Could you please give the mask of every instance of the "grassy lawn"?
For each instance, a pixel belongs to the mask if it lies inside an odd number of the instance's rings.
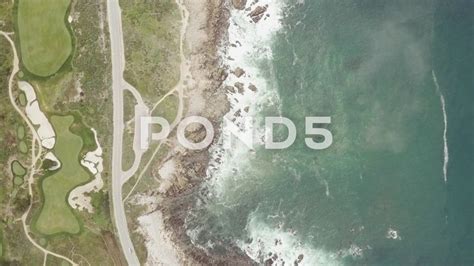
[[[52,116],[50,120],[56,132],[57,138],[54,150],[55,154],[62,163],[61,169],[52,175],[45,178],[42,183],[42,188],[44,196],[44,203],[40,213],[36,222],[36,229],[41,233],[49,235],[59,233],[69,233],[74,234],[80,232],[80,225],[67,202],[68,193],[75,187],[89,180],[89,176],[85,169],[79,164],[79,154],[83,146],[83,139],[69,130],[74,120],[73,116]]]
[[[17,17],[17,22],[19,33],[21,57],[23,64],[29,72],[38,76],[46,77],[56,73],[66,61],[71,53],[72,49],[72,38],[65,24],[65,19],[66,13],[70,4],[70,0],[20,0],[18,4]]]

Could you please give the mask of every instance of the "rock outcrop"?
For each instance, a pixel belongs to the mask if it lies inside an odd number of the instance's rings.
[[[247,0],[232,0],[232,4],[235,9],[242,10],[245,8]]]
[[[237,91],[241,94],[243,94],[244,90],[244,84],[240,82],[237,82],[233,85],[239,90]]]
[[[249,14],[248,16],[252,19],[253,22],[257,23],[264,15],[268,7],[268,5],[264,5],[266,6],[258,6],[253,9]]]

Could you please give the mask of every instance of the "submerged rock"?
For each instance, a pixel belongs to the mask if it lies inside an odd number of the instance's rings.
[[[257,91],[257,87],[255,85],[251,84],[250,83],[248,87],[251,91],[256,92]]]
[[[262,18],[268,7],[268,5],[264,5],[266,6],[258,6],[252,10],[249,14],[249,15],[253,21],[253,22],[257,23]]]
[[[227,92],[234,93],[236,92],[234,87],[232,86],[225,86],[225,89]]]
[[[236,77],[240,78],[243,74],[244,76],[245,72],[242,68],[238,67],[233,71],[232,70],[232,75],[233,73]]]
[[[237,91],[241,94],[243,94],[244,90],[244,84],[240,82],[237,82],[233,85],[239,90]]]

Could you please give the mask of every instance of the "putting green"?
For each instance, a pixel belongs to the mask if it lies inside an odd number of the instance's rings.
[[[25,129],[23,125],[19,125],[17,128],[17,136],[21,141],[25,136]]]
[[[25,94],[23,92],[19,94],[18,99],[21,106],[26,106],[27,101],[26,98]]]
[[[23,64],[28,71],[36,75],[44,77],[49,76],[57,72],[66,61],[71,53],[72,49],[72,38],[65,24],[65,17],[71,0],[20,0],[18,4],[17,15],[17,22],[19,34],[21,57]]]
[[[15,160],[15,161],[12,162],[11,168],[14,175],[22,177],[26,174],[26,170],[21,164],[21,163]]]
[[[52,116],[50,120],[55,130],[57,138],[54,150],[55,154],[62,164],[60,170],[52,175],[45,178],[42,182],[42,189],[44,197],[44,201],[43,206],[35,224],[37,230],[41,233],[48,235],[59,233],[69,233],[74,234],[80,232],[80,225],[67,202],[68,193],[77,186],[89,180],[89,175],[79,163],[79,154],[83,146],[83,139],[69,130],[74,120],[73,116]]]
[[[20,140],[19,146],[18,146],[21,153],[26,154],[28,151],[28,147],[26,143],[25,141],[24,143],[23,139],[21,142]]]
[[[18,185],[22,185],[24,181],[23,178],[24,177],[16,176],[14,179],[14,184],[20,186]]]

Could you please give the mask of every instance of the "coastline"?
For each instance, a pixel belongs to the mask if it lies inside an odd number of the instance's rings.
[[[231,108],[225,91],[221,86],[229,74],[219,54],[219,49],[227,37],[227,29],[229,25],[230,7],[224,0],[200,1],[185,0],[184,4],[190,14],[188,28],[186,32],[185,42],[190,72],[192,76],[192,82],[185,91],[186,99],[184,104],[185,108],[184,112],[185,116],[198,115],[208,118],[214,126],[216,133],[214,143],[219,139],[219,128],[223,117]],[[250,265],[254,262],[237,248],[228,251],[222,257],[209,254],[193,244],[185,229],[185,222],[188,212],[194,205],[199,194],[199,185],[206,179],[207,171],[211,157],[208,149],[193,151],[184,150],[176,143],[172,143],[173,148],[169,155],[175,163],[175,178],[160,205],[160,210],[163,214],[163,221],[164,227],[179,253],[181,263],[186,265],[190,264],[206,265],[232,262],[241,265]],[[198,140],[204,132],[204,128],[199,128],[191,133],[190,138]]]
[[[186,81],[182,85],[182,117],[197,115],[205,117],[213,124],[215,133],[213,142],[207,149],[194,151],[184,149],[177,143],[174,131],[171,136],[169,152],[154,166],[160,180],[159,197],[151,200],[156,203],[147,213],[139,218],[144,225],[141,231],[147,239],[147,249],[152,251],[159,250],[175,250],[162,255],[154,253],[147,256],[154,263],[164,263],[177,260],[184,264],[224,264],[253,265],[257,262],[252,259],[239,243],[225,244],[225,252],[211,252],[196,244],[187,227],[186,221],[191,210],[195,210],[200,201],[204,197],[201,184],[213,177],[212,172],[222,163],[220,155],[220,128],[225,115],[239,125],[243,116],[258,113],[261,105],[275,102],[274,90],[267,89],[266,81],[256,66],[251,62],[253,58],[267,60],[271,58],[270,40],[279,27],[279,5],[270,6],[268,1],[250,2],[240,0],[228,1],[223,0],[201,1],[184,0],[178,3],[183,12],[188,14],[184,43],[185,63],[181,70]],[[188,137],[199,142],[206,132],[203,126],[190,129]],[[266,50],[262,53],[250,55],[255,44],[263,45]],[[151,242],[167,242],[160,245],[152,245]],[[245,34],[251,34],[248,42]],[[159,217],[159,221],[149,222]]]
[[[251,265],[255,263],[237,247],[227,251],[222,257],[209,254],[204,250],[194,246],[185,229],[185,220],[189,210],[196,204],[196,200],[199,195],[199,185],[205,180],[211,156],[209,150],[213,145],[203,150],[191,151],[185,150],[177,144],[175,133],[173,131],[169,151],[161,161],[155,163],[155,167],[160,168],[173,162],[173,169],[161,169],[160,173],[166,172],[170,176],[160,178],[160,182],[169,183],[159,189],[161,196],[152,200],[158,202],[144,215],[139,218],[146,226],[142,226],[143,232],[148,228],[149,234],[147,241],[154,242],[160,240],[168,243],[150,246],[146,249],[174,250],[174,252],[169,251],[161,258],[157,258],[157,254],[149,254],[147,262],[162,263],[177,261],[184,265],[229,263],[229,261],[241,265]],[[222,85],[229,74],[218,51],[227,39],[227,31],[229,24],[230,10],[230,4],[223,0],[200,1],[184,0],[183,4],[189,14],[189,19],[185,35],[184,50],[186,54],[186,77],[187,83],[183,83],[183,117],[198,115],[208,118],[214,126],[216,134],[213,144],[218,141],[220,125],[224,116],[230,109],[230,104]],[[195,128],[190,134],[189,138],[199,140],[204,132],[204,128]],[[155,220],[152,225],[150,221]]]

